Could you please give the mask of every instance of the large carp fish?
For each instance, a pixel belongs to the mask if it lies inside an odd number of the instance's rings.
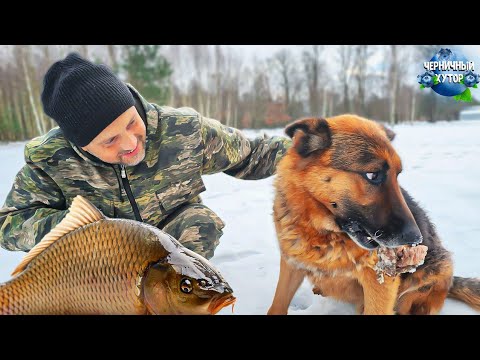
[[[0,285],[0,314],[215,314],[226,306],[233,305],[236,300],[229,285],[211,263],[201,256],[187,249],[171,236],[150,225],[131,220],[108,218],[83,197],[77,196],[73,201],[68,213],[63,220],[42,239],[25,257],[12,273],[12,279]]]

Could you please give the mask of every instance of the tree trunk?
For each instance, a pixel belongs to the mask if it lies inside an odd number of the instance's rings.
[[[24,55],[21,58],[27,89],[27,92],[30,105],[34,118],[37,130],[39,135],[43,134],[45,131],[44,127],[42,123],[35,105],[34,99],[34,95],[32,89],[30,78],[27,66]]]
[[[351,75],[352,67],[352,51],[353,49],[351,45],[341,45],[338,49],[339,58],[340,66],[340,73],[339,77],[343,90],[343,111],[348,113],[351,112],[351,106],[349,94],[349,83]]]
[[[411,105],[410,122],[411,122],[415,121],[416,111],[415,107],[416,105],[416,94],[414,90],[412,89],[411,101]]]
[[[348,113],[352,112],[351,111],[350,106],[349,92],[349,89],[347,81],[345,81],[344,84],[343,88],[344,96],[344,111]]]
[[[21,128],[20,135],[20,140],[24,140],[24,139],[32,137],[37,136],[37,134],[32,132],[32,128],[28,126],[27,122],[26,120],[30,117],[27,115],[27,111],[28,107],[26,106],[21,106],[22,102],[23,104],[22,97],[20,93],[19,92],[18,97],[20,97],[20,101],[16,101],[17,108],[19,113],[21,113],[21,115],[18,121],[19,121],[20,127]]]
[[[204,115],[203,101],[202,90],[200,86],[200,84],[198,90],[197,95],[197,99],[199,108],[198,111],[200,114]]]
[[[327,116],[331,116],[334,115],[334,111],[333,106],[334,95],[333,94],[329,94],[329,100],[328,113],[329,115]]]
[[[322,116],[324,117],[328,117],[328,112],[327,95],[327,91],[326,87],[324,87],[323,92],[323,97],[322,112]]]
[[[88,59],[89,55],[89,52],[88,45],[81,45],[80,48],[80,53],[83,57]]]
[[[233,115],[232,113],[233,121],[233,127],[238,128],[238,121],[237,117],[238,109],[237,103],[236,101],[235,106],[233,106]]]
[[[231,93],[227,94],[226,109],[226,125],[228,126],[232,126],[231,111],[231,98],[230,94]]]
[[[45,129],[49,129],[53,128],[56,125],[52,118],[47,117],[43,110],[43,108],[40,104],[39,109],[39,114],[40,120],[43,125]],[[51,64],[51,60],[50,51],[49,45],[44,45],[43,48],[44,64],[50,65]],[[40,95],[40,90],[37,85],[37,89],[36,94],[37,92],[38,96],[36,96],[37,102],[38,102],[41,96]],[[46,72],[46,69],[42,69],[42,72]]]
[[[390,84],[390,103],[389,120],[390,124],[395,124],[397,119],[396,118],[396,109],[397,95],[398,85],[397,62],[397,45],[391,45],[391,63],[390,74],[389,79],[391,80]]]
[[[210,111],[211,101],[211,96],[209,92],[207,92],[206,95],[205,116],[209,118],[211,117],[210,114],[211,114]]]
[[[430,108],[430,117],[429,121],[431,122],[435,122],[436,107],[437,103],[437,98],[436,94],[432,91],[431,92],[432,105]]]
[[[0,111],[1,109],[0,116],[0,141],[10,140],[8,138],[9,125],[10,123],[9,105],[5,98],[6,94],[5,95],[6,92],[2,90],[2,88],[0,85]]]
[[[114,71],[118,71],[118,63],[116,53],[115,45],[107,45],[107,48],[109,56],[111,66]]]
[[[215,114],[216,117],[220,118],[223,106],[222,101],[222,80],[223,76],[222,72],[225,66],[224,65],[225,61],[224,60],[224,56],[220,45],[215,45],[215,64],[216,68],[215,75],[215,95],[216,95]]]
[[[284,76],[284,89],[285,103],[285,107],[287,111],[288,112],[290,104],[290,91],[288,75],[286,73]]]

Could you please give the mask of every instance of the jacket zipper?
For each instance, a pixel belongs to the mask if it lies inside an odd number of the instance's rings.
[[[134,197],[129,183],[124,165],[120,165],[121,175],[123,186],[126,192],[134,213],[135,217],[137,221],[143,222],[143,219],[142,219],[136,202]]]
[[[117,171],[114,165],[112,165],[112,167],[117,178],[119,189],[119,197],[121,202],[123,202],[123,194],[122,196],[123,185],[122,180],[119,173]]]

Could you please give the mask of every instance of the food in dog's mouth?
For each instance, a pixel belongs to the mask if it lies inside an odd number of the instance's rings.
[[[377,279],[380,283],[384,283],[384,275],[390,276],[392,277],[398,274],[408,272],[412,273],[416,271],[417,267],[423,264],[427,253],[428,247],[424,245],[415,245],[404,245],[394,248],[388,248],[381,245],[377,251],[378,259],[374,269],[377,274]]]

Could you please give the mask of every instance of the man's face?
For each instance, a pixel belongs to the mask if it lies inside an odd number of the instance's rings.
[[[86,146],[81,148],[107,163],[116,164],[122,164],[126,166],[132,166],[136,165],[144,159],[145,155],[146,129],[144,122],[134,106],[132,106],[117,118]]]

